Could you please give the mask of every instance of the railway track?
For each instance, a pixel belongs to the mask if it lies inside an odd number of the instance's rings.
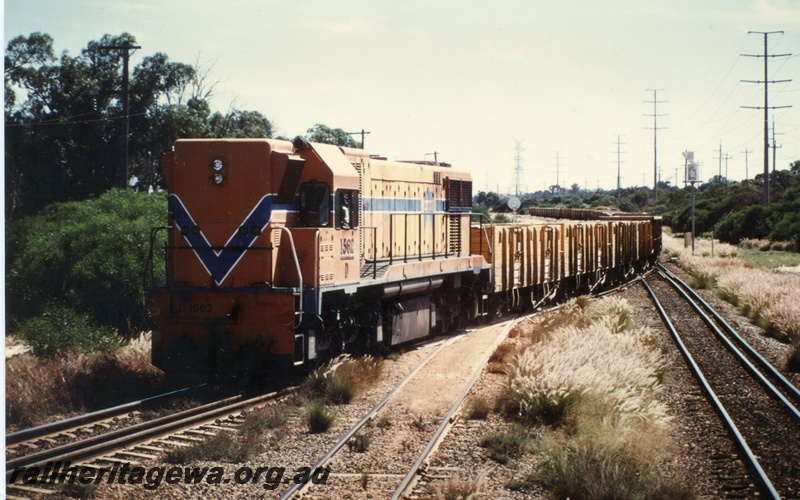
[[[523,316],[486,326],[486,331],[494,329],[492,335],[485,337],[479,345],[464,346],[463,350],[481,353],[472,362],[468,371],[452,366],[452,358],[465,365],[468,361],[463,357],[447,353],[448,348],[454,351],[460,347],[455,344],[465,339],[464,334],[448,338],[426,357],[401,381],[390,389],[379,403],[364,413],[356,423],[343,432],[337,442],[319,455],[311,470],[330,467],[330,481],[323,486],[307,483],[292,485],[280,495],[281,500],[303,496],[357,496],[365,494],[365,490],[377,497],[402,498],[419,494],[423,498],[430,494],[431,484],[443,479],[448,479],[461,470],[457,467],[434,467],[429,465],[439,446],[454,426],[461,422],[459,416],[463,403],[497,346],[507,337],[510,330]],[[438,418],[413,417],[418,409],[408,409],[414,403],[409,396],[428,389],[424,381],[450,376],[452,371],[460,373],[435,410],[425,407],[429,414],[438,414]],[[372,434],[375,446],[383,451],[365,453],[353,451],[355,438]],[[630,282],[598,295],[607,295],[634,285]],[[391,433],[379,430],[382,421],[390,423]],[[536,312],[549,312],[564,306],[560,304]],[[429,394],[419,395],[420,400],[432,398]],[[470,332],[469,336],[480,334],[481,330]]]
[[[133,425],[123,427],[83,439],[78,439],[56,446],[8,459],[6,465],[7,495],[16,497],[22,494],[48,494],[54,491],[8,482],[14,471],[58,462],[79,465],[101,467],[111,464],[124,462],[130,465],[141,465],[140,460],[155,460],[159,453],[166,451],[166,446],[189,446],[216,432],[235,429],[234,416],[247,409],[291,393],[294,388],[248,398],[238,395]],[[105,415],[114,409],[102,411]]]
[[[80,435],[104,433],[119,425],[121,421],[132,419],[140,415],[141,411],[152,406],[181,396],[185,396],[195,390],[203,388],[207,384],[202,384],[170,391],[165,393],[61,420],[23,429],[6,434],[6,459],[8,460],[27,453],[32,450],[38,451],[50,448],[69,441],[74,441]]]
[[[135,466],[158,459],[159,455],[171,447],[192,445],[219,431],[236,428],[234,422],[225,419],[230,415],[280,396],[288,391],[284,391],[248,399],[241,396],[236,396],[163,417],[103,432],[81,439],[75,429],[118,418],[140,409],[147,400],[139,401],[62,421],[10,434],[10,441],[19,445],[48,436],[62,434],[70,439],[66,442],[47,447],[31,446],[32,452],[19,454],[8,459],[6,466],[7,483],[15,470],[34,467],[42,467],[49,463],[68,462],[73,466],[108,467],[116,463],[125,463]],[[466,339],[467,333],[427,343],[437,346],[419,365],[356,426],[340,439],[337,450],[342,448],[384,405],[432,359],[443,350]],[[9,498],[18,498],[51,494],[58,491],[37,485],[25,485],[8,483],[6,493]],[[486,352],[486,359],[494,350],[494,346],[504,338],[513,322],[502,322],[508,326]],[[473,376],[473,382],[486,360],[485,359]],[[496,323],[488,328],[497,328]],[[174,393],[159,396],[164,398]],[[322,459],[320,465],[328,460]]]
[[[796,447],[800,440],[800,412],[797,408],[800,394],[775,368],[771,366],[753,349],[704,301],[684,283],[662,266],[658,271],[658,278],[644,279],[644,284],[687,363],[736,445],[750,475],[744,478],[729,477],[730,488],[745,496],[759,494],[771,498],[796,497],[800,491],[800,465]]]
[[[399,498],[411,491],[418,480],[423,477],[426,461],[447,433],[456,420],[456,416],[467,394],[481,373],[497,345],[505,339],[517,320],[509,320],[499,326],[500,332],[490,339],[491,343],[482,350],[485,355],[472,370],[468,379],[429,439],[415,443],[416,448],[422,448],[413,460],[402,460],[397,457],[389,464],[383,464],[390,473],[373,475],[379,477],[384,487],[380,493],[392,498]],[[312,470],[328,466],[337,458],[342,462],[348,462],[348,457],[337,457],[340,451],[372,421],[376,419],[380,411],[384,409],[390,401],[397,398],[411,380],[424,374],[424,368],[445,350],[464,339],[465,333],[445,340],[427,356],[353,426],[321,457],[315,463]],[[299,496],[314,485],[310,483],[292,485],[279,498],[287,499]],[[332,476],[347,479],[359,474],[343,472],[331,474]],[[336,470],[349,470],[353,464],[337,463]],[[405,472],[395,472],[397,467],[404,468]],[[494,329],[498,329],[498,325],[493,325]]]
[[[392,428],[383,435],[391,440],[402,433],[409,438],[399,443],[403,451],[386,463],[395,466],[384,473],[369,473],[371,483],[382,483],[379,496],[399,498],[430,487],[429,483],[453,472],[441,467],[427,467],[428,460],[455,423],[461,404],[495,348],[506,336],[514,322],[504,321],[467,333],[432,341],[413,348],[407,369],[399,367],[378,391],[366,396],[359,405],[344,405],[335,407],[342,421],[358,422],[339,431],[310,435],[302,430],[302,419],[297,408],[299,401],[287,403],[288,426],[275,434],[283,434],[280,444],[258,458],[261,464],[285,466],[314,464],[312,471],[332,463],[331,483],[350,481],[350,488],[367,471],[383,470],[376,466],[367,468],[360,464],[347,463],[351,458],[373,460],[373,453],[338,453],[362,433],[375,431],[382,417],[391,411]],[[124,462],[133,465],[156,461],[168,447],[192,445],[219,431],[237,428],[237,424],[226,416],[280,395],[275,393],[247,400],[240,396],[149,422],[154,427],[136,426],[77,444],[48,450],[47,454],[26,455],[24,460],[7,464],[7,473],[15,468],[57,461],[69,461],[76,465],[89,465],[105,467],[116,462]],[[416,429],[417,422],[410,422],[412,414],[401,408],[428,388],[431,378],[448,377],[459,368],[456,364],[466,364],[467,353],[473,353],[473,358],[458,380],[449,384],[448,395],[435,410],[424,413],[425,421]],[[310,495],[337,496],[340,492],[328,484],[324,486],[309,484]],[[297,485],[283,492],[285,498],[304,494],[303,485]],[[373,404],[373,411],[351,420],[350,416]],[[338,441],[326,454],[315,452],[334,439]],[[287,458],[291,449],[305,450],[305,455],[300,453],[287,464]],[[14,491],[13,487],[6,491],[9,496],[26,495],[25,490]],[[482,337],[481,343],[466,345],[475,337]],[[410,375],[411,364],[423,358]],[[386,395],[389,385],[397,386]],[[445,354],[448,348],[457,354]],[[437,365],[426,372],[424,368]],[[283,481],[287,489],[289,481]]]
[[[393,500],[401,498],[408,492],[412,491],[415,485],[422,476],[421,475],[431,456],[450,430],[455,422],[457,413],[461,410],[464,400],[482,372],[496,348],[506,337],[517,321],[513,319],[497,338],[478,367],[477,367],[448,412],[442,420],[427,444],[392,495]]]

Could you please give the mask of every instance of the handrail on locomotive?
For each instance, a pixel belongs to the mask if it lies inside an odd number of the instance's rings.
[[[473,217],[478,217],[480,231],[486,239],[487,249],[492,254],[491,244],[488,239],[488,235],[483,228],[482,218],[486,218],[492,226],[492,222],[484,214],[479,212],[460,213],[456,214],[445,212],[418,213],[414,212],[393,212],[386,215],[376,226],[359,226],[363,230],[372,230],[373,241],[372,258],[368,259],[362,252],[365,263],[373,263],[373,279],[377,279],[377,263],[382,262],[394,263],[395,256],[393,250],[389,251],[388,257],[378,258],[377,253],[377,239],[378,231],[388,220],[389,226],[389,248],[394,249],[394,240],[393,221],[396,216],[404,216],[403,231],[403,245],[404,251],[402,259],[403,263],[408,263],[408,215],[419,217],[418,228],[418,251],[416,259],[421,262],[425,257],[435,260],[437,255],[435,251],[429,255],[422,253],[422,218],[430,217],[432,221],[431,228],[433,239],[436,237],[435,216],[442,216],[446,218],[449,225],[454,217],[458,218],[469,217],[471,222]],[[448,233],[445,231],[444,258],[449,258],[450,243],[447,238]],[[478,240],[479,254],[482,253],[483,241],[479,236]],[[463,253],[459,244],[457,252],[452,252],[459,256]],[[470,248],[471,246],[472,236],[470,232]]]

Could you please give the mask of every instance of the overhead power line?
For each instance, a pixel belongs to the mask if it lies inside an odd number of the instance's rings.
[[[561,193],[560,178],[560,151],[557,151],[555,160],[556,162],[556,186],[557,192]]]
[[[523,139],[518,140],[514,139],[516,144],[515,148],[514,167],[514,183],[513,190],[518,198],[527,188],[524,184],[524,174],[522,164],[524,160],[522,157],[522,152],[524,149],[522,146]]]
[[[751,153],[754,151],[745,149],[745,151],[741,151],[741,153],[745,154],[745,167],[746,169],[745,180],[749,180],[749,153]]]
[[[721,182],[723,178],[722,171],[722,161],[725,160],[726,169],[725,170],[725,180],[726,186],[728,179],[728,161],[732,157],[726,153],[723,156],[722,149],[722,144],[720,141],[719,151],[718,149],[719,155],[716,159],[720,160],[719,161],[719,165],[718,180]]]
[[[644,101],[644,102],[653,104],[653,114],[649,114],[644,116],[652,116],[654,121],[654,125],[652,129],[654,132],[654,183],[653,185],[654,201],[658,202],[658,175],[657,152],[657,131],[666,127],[658,127],[657,120],[659,116],[667,116],[664,114],[658,114],[657,109],[657,104],[669,102],[667,101],[659,101],[657,98],[657,92],[665,90],[663,89],[647,89],[647,91],[653,91],[653,101]]]
[[[71,117],[59,118],[34,122],[14,123],[6,123],[5,128],[20,127],[57,126],[64,126],[82,124],[101,122],[112,122],[126,119],[128,117],[133,117],[146,116],[146,112],[136,113],[125,116],[96,118],[90,119],[76,120],[77,117],[86,115],[87,114],[76,115]]]
[[[621,193],[621,164],[624,160],[621,160],[621,154],[623,153],[620,146],[627,143],[621,143],[621,137],[618,133],[616,142],[617,148],[616,152],[617,156],[617,193],[616,195],[619,200]]]
[[[751,83],[764,84],[764,106],[741,106],[744,108],[764,110],[764,178],[762,198],[762,204],[768,207],[770,202],[769,195],[769,109],[787,108],[792,106],[769,106],[768,97],[768,92],[769,84],[790,82],[792,80],[769,80],[768,71],[768,61],[770,57],[788,57],[793,54],[768,54],[768,36],[771,34],[783,34],[783,31],[773,31],[769,32],[749,31],[748,34],[764,34],[764,54],[741,54],[742,56],[749,57],[764,58],[764,80],[742,80],[742,82]]]
[[[772,170],[773,174],[775,173],[777,168],[776,159],[776,150],[782,148],[782,144],[777,146],[776,139],[776,135],[783,135],[783,133],[776,133],[775,126],[775,118],[773,114],[772,133],[772,146],[773,151]]]

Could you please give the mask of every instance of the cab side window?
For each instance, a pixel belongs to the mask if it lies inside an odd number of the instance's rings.
[[[357,190],[347,190],[341,189],[336,191],[335,202],[335,227],[338,229],[354,229],[358,227],[359,223],[359,199]]]
[[[313,181],[309,181],[300,186],[300,225],[304,227],[327,227],[330,222],[330,187],[325,183]]]

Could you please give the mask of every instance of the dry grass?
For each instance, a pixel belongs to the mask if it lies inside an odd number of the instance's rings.
[[[470,420],[485,420],[491,411],[492,407],[490,402],[486,399],[480,396],[477,396],[469,400],[466,406],[465,417]]]
[[[276,436],[280,436],[280,432],[269,432],[282,427],[288,422],[284,414],[271,405],[250,410],[244,413],[244,420],[236,431],[223,431],[201,442],[189,447],[171,449],[165,456],[165,461],[169,463],[184,464],[207,460],[234,463],[240,463],[249,461],[264,451],[267,445],[267,438],[271,433],[274,443]]]
[[[261,439],[254,439],[243,434],[230,431],[224,431],[199,443],[189,447],[172,449],[165,455],[165,462],[179,464],[187,464],[199,461],[219,461],[231,463],[240,463],[249,461],[263,451],[263,444]]]
[[[51,359],[41,360],[29,354],[24,354],[8,359],[6,365],[6,406],[7,424],[11,427],[23,427],[36,425],[66,415],[105,407],[147,395],[158,389],[163,381],[163,373],[150,364],[149,339],[145,338],[112,353],[85,354],[75,351]]]
[[[694,276],[695,280],[711,284],[715,287],[719,296],[737,306],[740,312],[765,329],[767,333],[782,341],[792,343],[795,347],[800,346],[800,303],[797,299],[797,292],[800,288],[800,276],[794,274],[780,273],[766,269],[754,267],[735,257],[735,252],[726,257],[718,256],[704,256],[705,252],[691,256],[691,250],[682,249],[682,244],[676,239],[664,234],[664,244],[669,253],[678,255],[681,267]],[[701,240],[703,248],[709,244]]]
[[[486,474],[482,473],[473,481],[468,481],[462,480],[458,474],[452,476],[442,484],[436,487],[436,500],[471,500],[477,498],[483,498],[481,495],[483,484],[486,478]]]
[[[496,349],[489,358],[487,369],[490,373],[500,373],[507,374],[514,361],[525,349],[534,344],[548,340],[552,332],[562,327],[574,325],[582,320],[582,310],[592,302],[589,297],[579,297],[572,300],[556,311],[543,315],[538,315],[526,318],[514,325],[508,336]]]
[[[663,407],[653,400],[653,394],[657,391],[664,364],[660,353],[653,349],[652,334],[648,330],[634,327],[630,306],[623,299],[607,298],[581,307],[568,307],[571,324],[563,323],[550,340],[527,350],[518,357],[509,371],[508,387],[518,400],[518,412],[535,422],[559,424],[567,417],[571,408],[586,394],[598,395],[612,404],[616,420],[636,419],[657,422],[663,421],[665,414]]]
[[[352,359],[346,356],[341,356],[312,372],[303,384],[305,396],[312,399],[322,399],[333,404],[348,404],[360,391],[375,382],[382,371],[383,365],[383,359],[378,357],[366,356]]]
[[[555,317],[544,322],[557,326],[546,341],[533,345],[517,357],[510,370],[502,404],[518,419],[542,425],[537,430],[536,448],[544,461],[537,472],[524,481],[544,485],[556,498],[662,498],[691,496],[691,492],[659,476],[658,465],[670,451],[670,421],[665,406],[656,399],[661,389],[660,380],[665,366],[662,356],[655,347],[651,331],[636,326],[632,308],[625,300],[611,297],[596,301],[583,298],[572,303]]]
[[[795,242],[787,241],[772,241],[764,239],[744,239],[739,243],[739,247],[746,249],[756,249],[760,251],[770,251],[797,252],[797,246]]]
[[[499,344],[488,360],[487,369],[490,373],[505,373],[506,368],[520,351],[523,344],[510,339],[507,339],[500,344]]]
[[[553,497],[579,499],[616,498],[645,499],[687,499],[696,497],[690,487],[675,480],[663,477],[659,471],[659,461],[665,458],[671,446],[667,433],[646,428],[624,431],[604,425],[602,421],[585,422],[575,435],[568,436],[564,433],[545,430],[537,441],[537,450],[543,458],[543,465],[527,480],[544,485]]]
[[[382,371],[384,359],[371,356],[364,356],[357,358],[351,358],[344,354],[312,372],[306,379],[303,384],[301,393],[298,399],[304,407],[304,420],[311,434],[327,432],[334,422],[337,416],[327,407],[327,403],[337,405],[350,403],[360,391],[368,387],[376,381]]]
[[[706,257],[731,258],[736,257],[738,252],[738,247],[716,240],[712,240],[696,237],[695,240],[695,257]],[[662,236],[664,254],[668,257],[677,256],[681,258],[686,255],[692,256],[691,244],[685,248],[683,237],[677,237],[665,231]]]
[[[717,276],[717,285],[720,295],[738,306],[741,312],[766,329],[770,334],[783,341],[791,342],[796,345],[800,344],[800,304],[797,300],[797,292],[800,288],[800,275],[782,274],[755,268],[742,267]]]
[[[529,349],[519,357],[514,369],[510,374],[510,388],[519,396],[520,412],[534,420],[557,421],[585,394],[598,394],[613,402],[617,419],[641,419],[657,422],[664,418],[664,408],[652,400],[652,394],[658,387],[663,364],[660,353],[650,348],[648,343],[642,339],[649,334],[643,330],[636,330],[623,335],[608,329],[608,325],[617,326],[620,320],[606,318],[586,328],[569,327],[564,329],[541,349]]]
[[[247,411],[244,415],[245,418],[239,430],[243,434],[250,437],[256,437],[262,435],[268,430],[272,430],[280,428],[286,425],[289,420],[283,412],[273,406],[267,406]]]
[[[370,446],[372,442],[372,437],[367,434],[359,434],[354,437],[350,439],[347,443],[348,448],[351,453],[366,453]]]

